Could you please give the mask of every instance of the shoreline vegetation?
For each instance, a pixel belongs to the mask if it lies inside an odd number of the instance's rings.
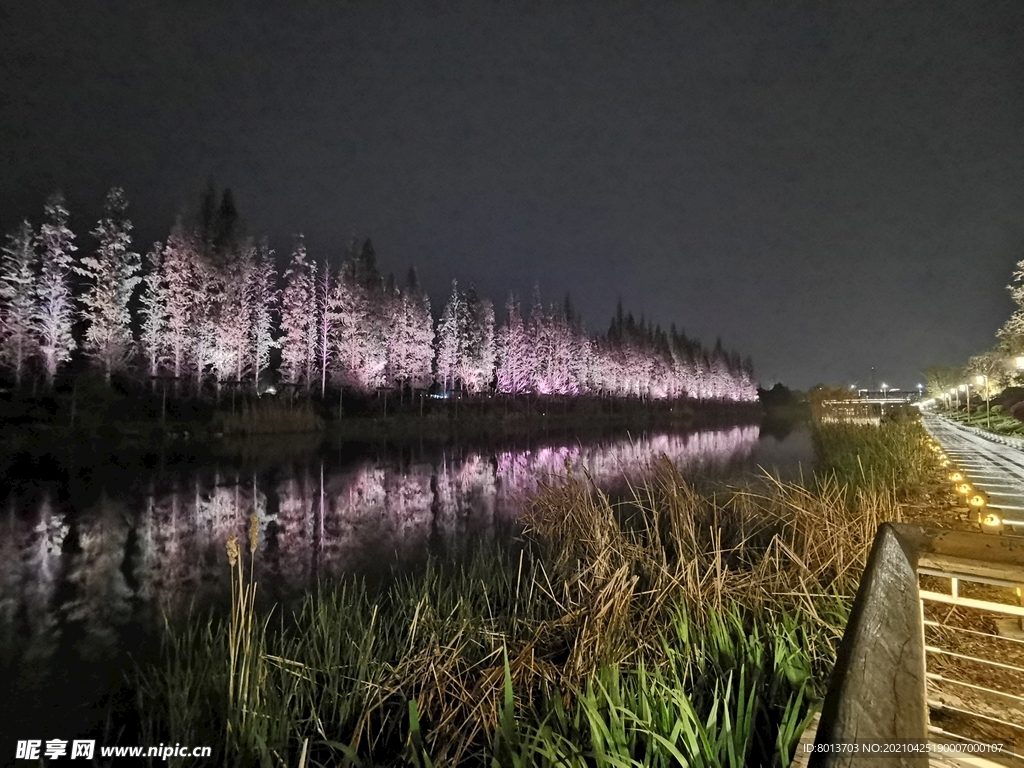
[[[944,415],[960,423],[997,434],[1015,437],[1024,437],[1024,423],[1013,415],[1001,404],[991,404],[987,410],[983,401],[981,407],[977,406],[968,414],[966,409],[950,409],[939,411]]]
[[[759,403],[687,400],[648,400],[589,396],[481,395],[442,398],[428,391],[385,392],[374,396],[337,396],[333,399],[291,398],[285,395],[224,395],[219,404],[209,398],[174,397],[159,390],[115,381],[111,387],[98,376],[83,376],[61,382],[54,390],[34,395],[30,390],[0,389],[0,437],[9,445],[21,445],[36,439],[71,437],[79,440],[102,439],[112,443],[155,445],[165,443],[220,443],[230,446],[233,441],[268,436],[321,435],[327,438],[368,442],[409,439],[493,438],[546,433],[596,436],[611,430],[666,428],[704,428],[754,422],[763,416]]]
[[[133,672],[142,742],[220,745],[219,763],[230,765],[606,766],[687,764],[701,766],[789,765],[797,741],[820,702],[875,530],[882,521],[899,519],[929,494],[941,473],[918,420],[902,420],[875,426],[817,425],[818,468],[799,485],[771,478],[748,487],[698,491],[667,461],[656,462],[627,498],[613,502],[582,475],[572,473],[541,491],[524,510],[526,526],[518,550],[481,549],[465,563],[430,562],[423,572],[373,586],[354,578],[313,591],[298,608],[264,607],[257,598],[260,566],[254,540],[226,542],[235,595],[231,615],[168,619],[160,661]]]

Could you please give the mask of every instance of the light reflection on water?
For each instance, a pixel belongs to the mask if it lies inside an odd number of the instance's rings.
[[[547,445],[528,450],[448,451],[412,456],[406,454],[341,462],[329,456],[252,472],[210,467],[183,473],[152,473],[129,488],[104,488],[92,503],[75,509],[74,499],[59,503],[46,487],[24,490],[7,498],[0,525],[0,641],[4,663],[44,664],[62,643],[85,661],[113,658],[121,651],[127,627],[154,626],[165,611],[175,612],[191,603],[222,599],[229,589],[225,542],[232,532],[244,543],[251,513],[258,516],[260,532],[257,569],[260,588],[279,598],[299,594],[317,579],[421,559],[428,552],[456,558],[474,541],[501,540],[515,530],[523,499],[536,492],[540,483],[564,475],[567,466],[586,471],[602,487],[640,476],[652,460],[664,455],[692,476],[749,470],[760,455],[758,427],[746,426],[688,434],[662,434],[588,444]]]

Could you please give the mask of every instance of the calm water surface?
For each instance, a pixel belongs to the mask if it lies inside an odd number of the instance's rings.
[[[29,473],[23,459],[0,480],[0,493],[7,493],[0,511],[0,717],[0,766],[13,761],[16,738],[72,738],[101,733],[108,712],[130,707],[120,681],[130,660],[150,658],[163,614],[223,602],[229,588],[225,542],[233,532],[244,543],[251,514],[258,516],[260,533],[256,572],[262,592],[287,606],[318,580],[350,573],[379,574],[395,568],[418,568],[428,554],[459,559],[480,542],[512,542],[523,503],[541,484],[565,475],[566,466],[587,470],[598,484],[611,490],[642,474],[651,461],[666,455],[691,478],[739,481],[767,469],[793,479],[812,462],[812,446],[806,429],[771,437],[753,425],[686,434],[650,434],[585,443],[555,442],[460,448],[342,446],[277,460],[258,450],[247,460],[190,460],[159,457],[126,469],[115,459],[56,464],[48,457],[34,459]]]

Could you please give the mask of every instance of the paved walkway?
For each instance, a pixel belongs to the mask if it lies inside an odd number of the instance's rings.
[[[926,428],[956,465],[955,469],[963,471],[972,485],[988,494],[990,507],[1002,517],[1008,519],[1012,517],[1024,521],[1024,440],[993,435],[958,423],[939,415],[925,413],[922,420]],[[950,753],[945,755],[933,754],[928,761],[931,768],[1000,768],[1022,765],[1021,760],[1003,756],[990,759],[986,756]],[[813,744],[818,725],[817,716],[803,735],[790,768],[807,768],[810,755],[806,752],[807,746]],[[944,741],[941,737],[933,735],[933,740]],[[1017,532],[1024,533],[1024,526]]]
[[[939,415],[925,413],[922,420],[926,428],[940,444],[959,469],[963,471],[972,485],[986,493],[989,499],[988,506],[1006,520],[1008,527],[1020,528],[1017,532],[1024,532],[1024,440],[996,435],[974,428],[965,426]],[[1014,521],[1021,521],[1022,526],[1013,526]]]
[[[982,514],[985,518],[991,513],[998,515],[1004,526],[1003,531],[1008,534],[1024,534],[1024,440],[994,434],[958,423],[941,415],[922,413],[924,426],[939,443],[955,465],[952,469],[962,471],[971,485],[988,496],[988,507]],[[1020,761],[1002,759],[988,760],[980,757],[932,758],[931,766],[980,765],[1004,764],[1021,765]],[[989,533],[997,533],[1000,529],[981,527]],[[1018,742],[1013,748],[1018,754],[1023,750]],[[993,619],[995,623],[1006,619]]]

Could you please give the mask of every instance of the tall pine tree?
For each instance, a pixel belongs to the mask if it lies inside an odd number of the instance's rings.
[[[254,385],[259,392],[260,378],[269,365],[271,349],[280,348],[280,343],[274,336],[275,318],[279,311],[280,292],[277,286],[277,275],[274,264],[273,252],[264,239],[257,248],[246,294],[249,308],[250,336]]]
[[[70,359],[77,346],[72,334],[75,310],[70,281],[76,247],[74,243],[75,236],[68,227],[69,213],[65,205],[63,195],[57,193],[48,200],[45,207],[45,220],[40,229],[38,240],[41,269],[36,288],[36,304],[33,315],[33,326],[37,334],[47,384],[52,388],[59,367]]]
[[[436,350],[437,378],[444,392],[449,392],[455,389],[465,355],[467,318],[465,301],[458,288],[457,281],[453,280],[451,295],[443,311],[437,330]]]
[[[159,375],[160,369],[168,344],[167,338],[168,320],[167,310],[168,288],[164,273],[164,254],[163,245],[157,241],[146,256],[146,271],[143,278],[143,290],[140,301],[141,305],[141,322],[140,345],[148,376],[154,378]]]
[[[197,309],[197,297],[202,290],[199,274],[199,246],[179,221],[172,230],[163,252],[163,274],[165,279],[164,310],[166,314],[165,345],[171,371],[177,383],[186,373],[189,359],[193,352],[198,334],[199,316]]]
[[[113,372],[123,370],[131,360],[134,350],[129,304],[140,281],[141,261],[139,254],[131,250],[131,223],[127,216],[127,202],[122,188],[112,188],[106,197],[103,217],[92,234],[98,239],[96,254],[82,257],[75,271],[86,278],[87,286],[81,300],[85,307],[82,314],[87,323],[83,347],[85,352],[101,369],[108,384]]]
[[[296,242],[289,266],[284,275],[285,285],[282,294],[281,323],[282,378],[286,383],[309,386],[308,374],[312,367],[310,357],[311,351],[310,338],[315,338],[315,330],[311,334],[311,328],[315,329],[314,278],[309,264],[303,239],[299,237]]]
[[[13,374],[16,386],[20,387],[30,362],[39,353],[39,344],[33,329],[33,322],[36,275],[35,270],[37,258],[34,246],[32,226],[26,220],[17,230],[7,236],[7,241],[0,254],[0,357]]]

